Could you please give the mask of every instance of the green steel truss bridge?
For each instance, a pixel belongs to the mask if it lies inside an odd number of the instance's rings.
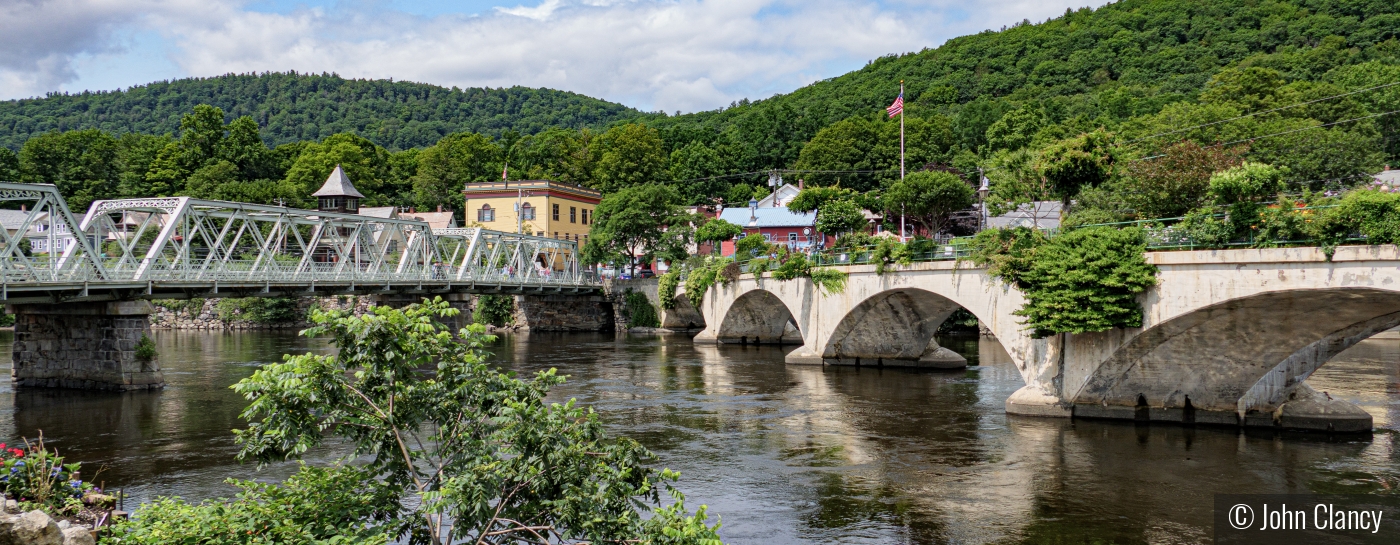
[[[53,184],[0,183],[0,207],[5,216],[0,234],[0,301],[13,304],[203,297],[290,296],[338,294],[395,294],[428,296],[452,293],[571,293],[596,291],[601,285],[595,273],[578,265],[576,242],[472,228],[433,229],[425,222],[180,197],[96,201],[78,222]]]

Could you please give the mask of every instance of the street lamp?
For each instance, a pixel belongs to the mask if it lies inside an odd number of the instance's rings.
[[[980,186],[977,191],[979,199],[979,231],[985,229],[985,225],[988,217],[985,203],[986,199],[990,192],[988,179],[985,175],[983,169],[979,167]]]

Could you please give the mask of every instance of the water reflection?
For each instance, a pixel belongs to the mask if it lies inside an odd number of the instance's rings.
[[[608,334],[523,334],[502,337],[492,359],[524,375],[554,368],[571,378],[552,395],[594,405],[614,433],[631,436],[657,452],[661,465],[679,470],[692,504],[706,503],[724,519],[723,535],[733,543],[1198,543],[1209,540],[1211,495],[1220,492],[1373,492],[1400,485],[1395,433],[1383,431],[1370,438],[1334,438],[1218,428],[1007,417],[1003,401],[1022,384],[1018,373],[995,340],[970,337],[940,339],[940,343],[963,354],[972,366],[965,370],[943,371],[785,366],[783,349],[772,347],[693,345],[685,337],[618,337]],[[235,462],[231,434],[244,401],[226,387],[285,353],[327,350],[322,342],[281,334],[159,333],[157,337],[170,386],[162,392],[118,394],[0,388],[0,433],[33,436],[39,429],[69,457],[109,467],[103,478],[142,497],[173,493],[195,498],[229,494],[224,477],[279,478],[294,467],[286,464],[262,472]],[[1314,387],[1360,404],[1375,415],[1378,426],[1393,427],[1399,417],[1400,338],[1362,342],[1325,367],[1312,381]],[[315,453],[321,461],[339,452],[333,447]],[[0,352],[9,357],[8,338],[0,334]]]

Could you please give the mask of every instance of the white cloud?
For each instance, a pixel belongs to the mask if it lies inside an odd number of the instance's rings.
[[[120,47],[110,39],[113,28],[136,25],[162,33],[170,44],[171,60],[183,72],[169,77],[215,75],[229,72],[270,71],[336,72],[346,77],[391,78],[461,86],[538,86],[569,90],[646,109],[691,111],[716,108],[739,98],[760,98],[845,72],[881,55],[935,46],[951,37],[1019,21],[1023,17],[1041,21],[1085,0],[1041,1],[991,0],[977,4],[975,13],[952,1],[770,0],[542,0],[479,13],[421,17],[357,3],[355,10],[339,7],[268,13],[246,10],[238,0],[186,0],[127,2],[116,0],[25,0],[39,7],[0,13],[0,37],[8,27],[21,27],[41,14],[84,28],[51,37],[46,47],[0,56],[0,80],[6,96],[24,96],[73,80],[72,56]]]

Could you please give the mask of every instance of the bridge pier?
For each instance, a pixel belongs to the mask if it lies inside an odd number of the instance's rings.
[[[7,310],[16,317],[12,376],[17,386],[127,391],[163,388],[165,384],[157,357],[145,362],[136,356],[136,347],[141,338],[150,334],[148,316],[155,311],[148,301],[123,301],[119,302],[10,305]]]

